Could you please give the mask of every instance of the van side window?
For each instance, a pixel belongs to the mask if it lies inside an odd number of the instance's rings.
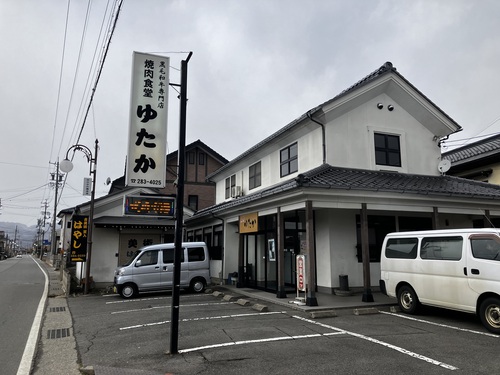
[[[158,260],[158,252],[157,250],[153,250],[151,251],[147,251],[142,254],[139,259],[141,262],[140,267],[144,266],[157,264]]]
[[[474,257],[478,259],[495,260],[500,261],[500,244],[492,238],[474,238],[476,239],[471,239],[471,243],[472,253]]]
[[[418,238],[398,238],[396,239],[389,239],[386,245],[385,254],[386,258],[414,259],[416,259],[417,254]]]
[[[460,260],[462,256],[463,240],[462,236],[452,236],[448,237],[430,237],[422,239],[420,255],[421,259],[437,260]]]
[[[188,262],[204,261],[205,259],[205,252],[203,247],[198,247],[194,248],[188,248]]]
[[[163,254],[163,263],[166,264],[173,264],[174,262],[174,256],[175,252],[174,249],[164,249],[162,250]],[[181,254],[181,263],[184,262],[184,252],[182,249]]]

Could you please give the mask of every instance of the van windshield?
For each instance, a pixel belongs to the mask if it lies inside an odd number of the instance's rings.
[[[128,259],[126,263],[122,265],[123,267],[128,266],[130,265],[140,252],[142,250],[137,250],[133,252],[132,256]]]

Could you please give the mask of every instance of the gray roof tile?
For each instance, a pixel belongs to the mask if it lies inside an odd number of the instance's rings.
[[[450,160],[452,164],[462,163],[466,162],[470,159],[484,157],[500,153],[500,135],[494,135],[494,136],[457,148],[447,152],[442,153],[442,158]]]

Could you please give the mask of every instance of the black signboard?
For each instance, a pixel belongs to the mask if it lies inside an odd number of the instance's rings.
[[[88,216],[73,216],[72,221],[71,239],[70,254],[70,258],[71,262],[86,262],[87,245],[88,223]]]
[[[174,217],[175,198],[160,196],[125,196],[124,209],[125,215],[160,216],[163,217]]]

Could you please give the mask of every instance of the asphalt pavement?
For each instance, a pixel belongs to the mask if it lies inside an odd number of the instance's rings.
[[[68,298],[85,298],[81,295],[66,296],[61,286],[60,271],[55,269],[51,264],[43,263],[49,277],[49,287],[47,303],[39,336],[39,341],[33,362],[31,374],[36,375],[77,375],[81,374],[96,375],[161,375],[161,373],[144,370],[105,367],[97,364],[82,367],[73,330],[73,318],[68,303]],[[337,295],[316,293],[318,305],[313,307],[302,304],[302,300],[296,296],[285,298],[277,298],[274,294],[249,288],[238,288],[232,285],[220,285],[206,291],[222,298],[235,296],[248,297],[253,301],[259,301],[253,307],[257,310],[266,310],[268,304],[283,305],[310,314],[311,318],[320,318],[324,316],[334,316],[338,314],[367,314],[373,312],[378,312],[378,308],[383,307],[395,306],[397,301],[380,293],[373,293],[374,302],[362,302],[362,294],[350,293],[344,293]]]

